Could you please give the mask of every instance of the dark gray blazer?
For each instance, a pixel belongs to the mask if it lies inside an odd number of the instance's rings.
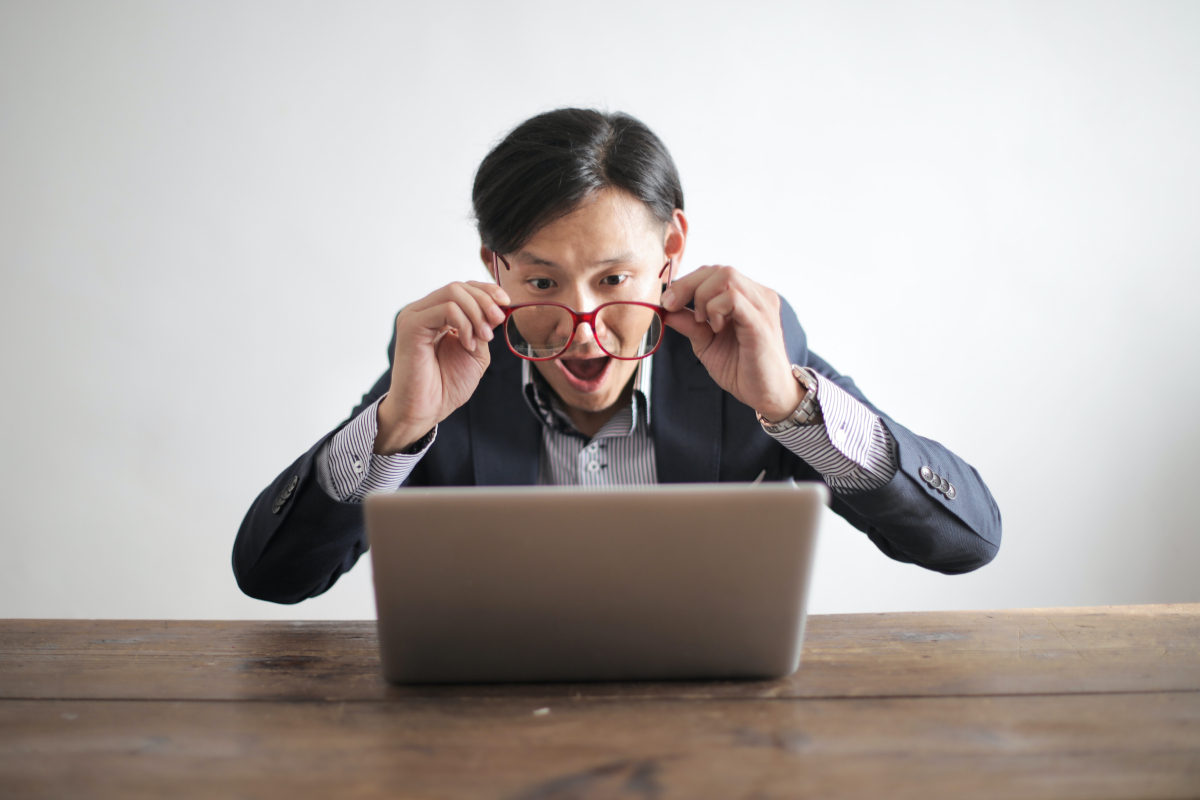
[[[914,434],[874,408],[853,383],[807,349],[806,337],[793,311],[785,302],[781,314],[787,349],[793,363],[811,367],[879,414],[896,442],[899,469],[890,482],[879,490],[832,496],[832,509],[864,533],[889,557],[949,574],[971,571],[994,559],[1001,541],[1001,517],[997,505],[977,471],[940,444]],[[765,468],[767,480],[822,480],[816,471],[761,430],[754,411],[717,386],[682,335],[670,329],[654,358],[651,425],[659,483],[753,481]],[[324,593],[367,549],[361,505],[332,500],[317,483],[314,466],[315,454],[336,428],[286,469],[255,499],[242,524],[233,547],[233,569],[240,588],[251,597],[291,604]],[[491,363],[470,400],[440,424],[436,440],[405,482],[406,486],[532,485],[537,481],[541,431],[522,394],[520,362],[498,336],[491,344]],[[389,367],[343,425],[387,391],[392,377]],[[950,500],[919,476],[922,466],[947,479],[957,491]]]

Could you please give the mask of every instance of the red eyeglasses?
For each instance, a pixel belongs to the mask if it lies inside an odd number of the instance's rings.
[[[581,313],[559,303],[523,303],[504,307],[505,317],[503,325],[507,344],[514,354],[527,360],[540,361],[557,358],[570,348],[579,325],[585,323],[591,328],[596,343],[605,354],[620,360],[635,360],[651,356],[662,343],[667,310],[660,305],[628,301],[617,301],[600,305],[592,311]],[[507,272],[511,267],[503,256],[493,252],[493,265],[496,281],[500,284],[499,264],[503,263]],[[669,259],[659,274],[660,281],[668,273],[673,261]]]

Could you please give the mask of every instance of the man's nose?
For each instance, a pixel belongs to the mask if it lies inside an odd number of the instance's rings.
[[[575,343],[579,345],[589,345],[593,343],[595,339],[595,333],[591,323],[585,322],[580,322],[576,329],[575,336]]]
[[[579,313],[586,313],[592,310],[598,305],[600,301],[587,287],[581,286],[567,286],[560,301],[574,309]]]

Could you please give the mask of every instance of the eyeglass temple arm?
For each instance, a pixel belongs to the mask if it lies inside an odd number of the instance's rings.
[[[503,262],[507,272],[508,270],[512,269],[505,258],[494,251],[492,253],[492,262],[495,280],[498,286],[500,285],[499,268],[499,262]]]

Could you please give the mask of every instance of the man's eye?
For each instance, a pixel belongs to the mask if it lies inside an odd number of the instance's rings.
[[[545,278],[534,278],[529,281],[535,289],[542,290],[547,290],[553,287],[554,283],[551,279]]]
[[[604,277],[601,282],[603,285],[612,286],[616,286],[621,284],[627,280],[628,276],[624,275],[610,275]]]

